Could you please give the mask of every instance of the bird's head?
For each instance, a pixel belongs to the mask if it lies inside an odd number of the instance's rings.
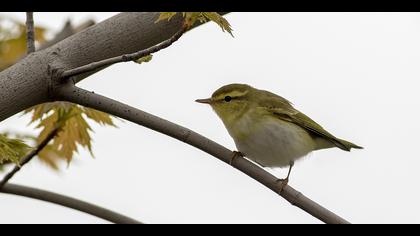
[[[217,114],[224,122],[233,120],[241,115],[249,109],[251,105],[255,102],[254,99],[256,95],[257,89],[245,84],[230,84],[222,87],[218,89],[212,94],[211,98],[203,99],[197,99],[196,102],[208,104],[212,107]]]

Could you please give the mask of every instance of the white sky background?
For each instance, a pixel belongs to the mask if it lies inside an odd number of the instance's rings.
[[[292,101],[296,107],[337,136],[364,146],[365,150],[355,150],[349,153],[336,149],[317,151],[296,164],[289,183],[307,196],[353,223],[420,223],[420,192],[418,188],[420,158],[418,154],[420,124],[419,66],[420,62],[420,13],[233,13],[226,16],[235,31],[233,39],[212,22],[191,31],[169,48],[155,54],[152,62],[144,64],[126,63],[113,66],[79,83],[82,87],[121,101],[194,130],[234,150],[234,144],[221,122],[209,107],[193,102],[198,98],[205,98],[222,85],[235,82],[245,83],[274,92]],[[42,188],[85,200],[119,212],[147,223],[320,223],[317,219],[294,207],[277,195],[250,178],[206,153],[158,133],[128,122],[118,122],[119,129],[94,126],[94,160],[83,150],[70,167],[57,174],[38,162],[29,163],[11,182]],[[9,195],[0,195],[0,223],[101,223],[105,222],[89,215],[46,203]],[[115,13],[35,13],[35,22],[58,31],[69,17],[77,24],[89,18],[99,21],[107,18]],[[16,116],[1,123],[0,130],[31,131],[26,125],[29,119]],[[10,16],[24,20],[25,13],[1,13]],[[285,176],[287,169],[272,171],[279,177]]]

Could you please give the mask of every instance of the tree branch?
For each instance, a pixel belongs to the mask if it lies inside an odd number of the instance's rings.
[[[13,184],[6,184],[0,191],[7,194],[12,194],[22,196],[52,203],[56,204],[80,211],[100,218],[111,222],[117,224],[143,224],[136,220],[112,211],[106,209],[83,201],[55,193],[47,191],[29,187]]]
[[[21,160],[19,164],[14,167],[13,170],[8,173],[3,179],[0,183],[0,191],[4,186],[21,168],[35,157],[41,151],[42,151],[45,146],[59,133],[60,127],[55,127],[57,128],[53,129],[41,143],[26,156]]]
[[[229,164],[234,152],[216,143],[193,131],[163,119],[122,103],[111,99],[77,87],[69,82],[58,89],[55,94],[57,99],[75,103],[108,113],[146,127],[174,138],[191,145]],[[347,221],[313,201],[291,187],[286,185],[279,194],[281,188],[277,178],[246,159],[238,157],[233,160],[232,166],[264,185],[284,198],[292,204],[307,212],[313,216],[326,223],[340,224],[349,223]]]
[[[172,37],[158,44],[151,47],[131,54],[127,54],[106,59],[88,64],[83,66],[65,71],[61,76],[61,78],[66,78],[77,75],[93,71],[110,65],[122,62],[133,61],[161,50],[168,47],[178,40],[188,29],[184,24],[181,29],[175,33]]]
[[[35,34],[34,27],[33,12],[26,12],[26,29],[27,47],[27,54],[29,54],[35,52]]]

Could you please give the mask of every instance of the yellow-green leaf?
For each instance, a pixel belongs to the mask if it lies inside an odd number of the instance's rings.
[[[188,28],[192,27],[198,20],[202,23],[203,23],[209,20],[214,22],[220,26],[223,32],[228,32],[233,38],[233,30],[229,22],[222,16],[216,12],[182,12],[182,16],[184,17],[184,22]],[[161,12],[157,21],[155,22],[158,22],[165,19],[170,20],[173,16],[177,14],[176,12]]]
[[[150,62],[152,60],[153,56],[152,54],[145,56],[135,61],[135,63],[139,63],[138,64]]]
[[[63,155],[62,156],[56,148],[56,147],[51,144],[47,144],[38,154],[38,157],[40,161],[41,161],[54,170],[57,171],[59,170],[59,163],[62,162],[67,162],[67,161]]]
[[[201,16],[201,12],[184,12],[183,15],[185,19],[185,24],[186,24],[188,28],[192,27]]]
[[[24,114],[32,113],[32,115],[30,123],[32,123],[38,120],[42,120],[50,111],[58,112],[56,111],[67,112],[75,105],[67,102],[51,102],[49,103],[45,103],[37,105],[25,110],[23,113]]]
[[[20,159],[26,155],[26,154],[30,149],[31,148],[22,141],[18,139],[11,139],[1,134],[0,135],[0,165],[6,162],[13,162],[18,163]]]
[[[216,12],[202,12],[202,15],[206,18],[218,24],[221,28],[223,32],[226,31],[233,37],[233,32],[232,34],[233,29],[231,27],[230,23],[222,16]]]
[[[10,19],[0,18],[0,71],[8,67],[13,64],[23,56],[27,53],[26,38],[26,25],[22,22]],[[41,27],[35,26],[35,42],[42,43],[46,41],[45,35],[47,31],[45,28]],[[6,28],[2,26],[5,22],[10,23],[11,26]]]
[[[23,55],[26,53],[26,38],[23,34],[18,37],[10,39],[3,41],[0,45],[0,70],[4,69],[13,64]]]
[[[38,122],[37,128],[42,129],[36,140],[39,143],[47,137],[56,127],[60,127],[60,131],[50,144],[49,144],[38,155],[41,160],[53,169],[58,169],[59,163],[64,160],[70,163],[73,158],[74,154],[78,153],[78,147],[86,148],[91,154],[93,157],[91,135],[92,129],[88,123],[87,120],[93,121],[101,125],[107,125],[116,127],[111,116],[106,113],[67,102],[55,102],[37,105],[25,111],[25,113],[32,113],[31,123]]]

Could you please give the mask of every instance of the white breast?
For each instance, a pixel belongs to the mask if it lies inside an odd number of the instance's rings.
[[[253,121],[245,116],[240,119],[240,124],[236,125],[236,127],[242,129],[242,133],[246,133],[245,138],[234,137],[231,132],[231,134],[239,151],[243,153],[252,160],[266,167],[281,167],[288,166],[290,162],[306,155],[314,149],[315,145],[311,136],[303,129],[292,123],[273,118],[256,124],[249,123]],[[249,129],[253,126],[252,130]]]

